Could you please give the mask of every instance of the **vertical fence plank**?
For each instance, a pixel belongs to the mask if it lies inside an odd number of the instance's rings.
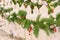
[[[33,10],[33,14],[39,14],[38,10],[39,9],[35,6]]]
[[[26,9],[27,14],[31,14],[31,8],[29,4]]]

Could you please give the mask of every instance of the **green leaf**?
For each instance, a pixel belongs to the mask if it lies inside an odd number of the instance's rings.
[[[42,5],[36,4],[37,8],[40,9],[38,8],[42,7]]]
[[[16,0],[12,0],[13,3],[16,4]]]
[[[59,12],[56,16],[56,19],[60,19],[60,14]]]
[[[31,3],[28,1],[26,1],[23,3],[29,5]]]
[[[46,24],[44,24],[44,27],[46,28],[43,29],[46,33],[48,36],[50,31],[50,26]]]
[[[54,33],[53,29],[50,28],[50,33]]]
[[[44,22],[39,22],[38,24],[40,29],[44,29],[45,27],[46,26],[42,23]]]
[[[60,0],[58,0],[58,5],[60,5]]]
[[[34,26],[33,32],[36,38],[37,36],[38,38],[39,32],[39,27],[36,23]]]
[[[26,20],[24,26],[24,28],[29,29],[30,25],[31,25],[31,21],[30,20]]]
[[[27,13],[25,11],[21,10],[20,9],[17,15],[23,17],[21,16],[26,16]]]
[[[59,26],[60,26],[60,12],[58,15],[57,13],[56,21],[56,25]]]
[[[48,2],[46,3],[51,3],[52,1],[56,1],[54,0],[45,0]]]
[[[56,8],[58,5],[58,3],[56,2],[52,5]]]
[[[11,22],[13,21],[11,20],[12,18],[11,19],[9,15],[7,18],[7,19],[10,23]]]
[[[53,22],[54,19],[50,18],[45,18],[41,19],[41,22],[44,22],[42,23],[46,22],[46,24],[50,26],[50,25],[54,24],[54,20]]]
[[[43,22],[39,22],[39,28],[44,30],[48,36],[50,34],[48,33],[53,33],[53,30],[51,30],[49,25],[47,24],[43,24]]]
[[[19,5],[20,6],[23,4],[24,0],[18,0],[17,2]]]
[[[16,22],[17,18],[17,16],[15,12],[13,13],[8,17],[12,20],[10,21]],[[9,17],[12,16],[12,18]]]
[[[2,7],[0,7],[0,12],[1,14],[4,8]]]
[[[59,26],[60,26],[60,13],[56,15],[56,25]]]
[[[56,21],[56,25],[59,26],[60,26],[60,19],[57,19]]]
[[[52,9],[49,5],[48,8],[48,14],[52,13]]]
[[[21,20],[20,22],[21,19],[20,18],[16,18],[16,22],[19,24],[21,24]]]

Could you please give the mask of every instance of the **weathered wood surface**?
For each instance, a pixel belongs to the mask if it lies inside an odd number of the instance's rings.
[[[19,25],[16,23],[17,24],[11,23],[9,24],[7,20],[5,19],[3,19],[0,15],[0,40],[60,40],[60,32],[55,32],[57,33],[52,34],[49,36],[41,29],[40,29],[38,38],[35,37],[32,30],[31,35],[29,35],[29,32],[25,29],[24,29]],[[18,5],[14,5],[13,3],[11,4],[10,5],[9,0],[6,0],[5,3],[6,7],[5,5],[5,9],[6,8],[12,7],[13,8],[13,12],[16,12],[17,14],[18,10],[22,10],[21,9],[26,11],[27,13],[27,14],[26,18],[32,20],[34,20],[35,21],[38,14],[41,14],[41,18],[48,18],[49,17],[48,12],[48,10],[46,6],[44,5],[40,8],[39,9],[36,7],[34,7],[34,10],[32,15],[31,13],[31,9],[29,5],[28,5],[26,9],[23,4],[20,8]],[[56,18],[56,15],[59,11],[60,13],[60,6],[58,6],[54,9],[54,13],[52,14],[54,18],[55,16]],[[2,4],[4,3],[2,2],[0,2],[1,7],[2,6],[4,6]],[[7,3],[9,4],[7,5],[6,6]],[[5,0],[1,0],[3,1]],[[11,13],[12,13],[12,12],[11,11]],[[37,15],[36,16],[36,14],[37,14]],[[12,36],[12,34],[13,34],[13,35]]]
[[[6,40],[26,40],[23,38],[19,37],[15,37],[11,34],[9,34],[2,30],[0,30],[0,40],[3,40],[1,39]]]

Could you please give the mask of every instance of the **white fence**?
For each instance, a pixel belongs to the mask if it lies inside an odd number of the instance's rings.
[[[32,30],[31,35],[29,35],[29,32],[25,29],[21,27],[21,25],[16,24],[18,23],[12,23],[14,22],[10,23],[5,19],[0,16],[0,30],[2,30],[9,34],[12,34],[13,32],[13,36],[24,38],[24,40],[60,40],[60,32],[55,32],[57,33],[52,34],[49,36],[41,29],[40,29],[38,38],[35,37]],[[33,12],[33,14],[31,14],[31,9],[29,5],[28,5],[26,9],[22,3],[22,6],[20,8],[17,3],[17,5],[12,4],[14,3],[10,4],[10,3],[7,2],[9,2],[10,1],[5,2],[6,5],[8,3],[8,4],[9,5],[4,6],[6,7],[4,8],[7,8],[12,7],[13,9],[13,11],[9,13],[11,14],[12,12],[16,12],[17,14],[18,10],[24,10],[28,13],[27,14],[26,18],[32,20],[34,20],[35,21],[38,14],[41,14],[41,18],[48,18],[49,17],[48,12],[48,10],[46,6],[44,5],[40,8],[38,9],[35,5]],[[59,11],[60,13],[60,6],[58,6],[54,9],[54,13],[52,14],[54,18],[55,16],[56,18],[56,15]],[[0,4],[3,6],[2,3],[3,5],[3,0]],[[1,40],[1,39],[0,38],[0,40]],[[2,38],[2,40],[3,40],[3,39]],[[7,40],[8,40],[8,39],[7,38]]]

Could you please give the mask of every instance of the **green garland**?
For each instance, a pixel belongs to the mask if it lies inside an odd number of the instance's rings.
[[[35,25],[34,26],[33,30],[34,32],[32,33],[34,33],[36,37],[38,37],[39,29],[44,29],[42,30],[47,31],[45,32],[49,35],[50,32],[54,32],[53,31],[50,27],[52,25],[57,24],[55,25],[60,26],[60,13],[57,15],[56,20],[55,22],[54,19],[54,18],[50,16],[50,18],[42,18],[39,22],[40,16],[40,15],[37,16],[36,21],[31,21],[33,20],[26,19],[26,14],[28,14],[24,11],[22,10],[18,10],[20,11],[16,14],[15,12],[8,16],[7,19],[9,22],[17,22],[19,24],[24,25],[23,28],[26,28],[28,30],[29,29],[31,24]],[[9,10],[6,11],[7,13],[8,11]],[[43,23],[46,22],[46,24]],[[9,17],[12,16],[11,18]],[[3,10],[2,9],[2,11],[3,11]],[[9,11],[9,12],[10,12],[11,11]],[[18,17],[17,18],[17,16],[18,16]]]
[[[15,12],[9,15],[6,19],[10,22],[17,22],[19,24],[24,25],[22,27],[27,29],[28,30],[29,29],[31,24],[33,24],[34,28],[33,27],[33,32],[36,37],[38,37],[39,31],[39,29],[42,29],[49,35],[50,32],[53,33],[53,30],[49,27],[52,25],[60,26],[60,13],[56,15],[56,18],[54,18],[51,16],[48,18],[44,18],[40,19],[40,15],[37,16],[36,21],[34,21],[27,19],[26,18],[27,13],[25,11],[21,10],[18,10],[20,11],[16,14]],[[35,5],[38,7],[41,7],[41,5],[36,4],[38,3],[35,4],[28,0],[29,1],[24,2],[23,0],[18,0],[17,2],[14,0],[13,0],[14,4],[19,3],[20,6],[23,2],[24,3],[32,5],[34,6]],[[10,12],[14,9],[11,8],[7,9],[5,9],[2,7],[0,7],[0,13],[1,17],[3,15],[4,18],[4,15],[2,14],[9,12]],[[59,4],[60,6],[60,2],[59,1],[53,5],[52,6],[57,6]],[[49,7],[49,14],[51,11],[50,5],[49,4],[48,9]],[[50,2],[51,1],[47,1],[48,5]],[[53,20],[56,19],[56,21]],[[32,4],[30,4],[30,3],[31,3]],[[57,5],[55,5],[55,4],[56,4]]]

